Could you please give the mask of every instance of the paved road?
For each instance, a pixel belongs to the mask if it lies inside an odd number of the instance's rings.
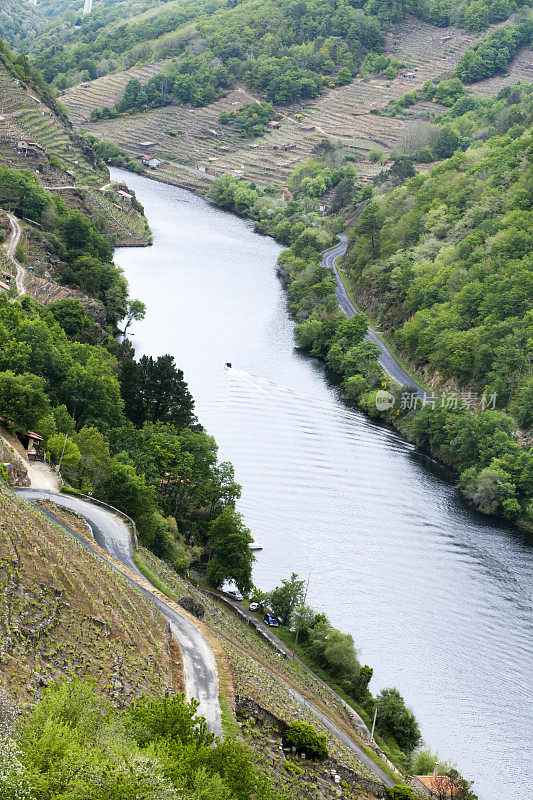
[[[25,293],[23,281],[26,270],[24,268],[15,258],[15,251],[20,239],[21,233],[20,225],[15,217],[9,214],[8,215],[12,229],[12,233],[10,241],[7,246],[7,251],[8,255],[16,267],[16,284],[17,292],[19,296]]]
[[[426,391],[407,374],[398,363],[375,331],[369,327],[365,339],[377,345],[380,351],[379,363],[387,375],[400,385],[406,387],[413,387],[413,391],[416,391],[421,398],[426,397]],[[356,315],[359,311],[350,298],[335,263],[337,258],[345,254],[347,247],[347,237],[340,233],[338,237],[340,241],[335,247],[325,252],[322,258],[322,265],[333,270],[336,280],[336,294],[340,307],[348,317]]]
[[[285,684],[287,689],[297,702],[310,711],[332,733],[344,744],[373,772],[374,776],[388,787],[392,787],[394,783],[380,767],[374,763],[358,745],[320,710],[309,701],[293,687]],[[267,626],[258,619],[255,614],[223,593],[209,590],[208,594],[222,598],[226,604],[231,605],[239,615],[243,615],[250,620],[254,627],[259,628],[276,648],[291,657],[293,651]],[[303,662],[299,658],[294,659],[344,706],[352,717],[356,728],[365,736],[370,737],[370,732],[361,717],[338,695]]]
[[[295,700],[312,712],[330,732],[334,734],[343,744],[354,752],[361,761],[388,789],[396,784],[392,779],[375,764],[365,752],[355,745],[351,738],[335,725],[331,720],[291,687],[287,687],[289,691],[293,696]]]
[[[134,585],[146,594],[169,622],[173,634],[179,643],[183,658],[187,696],[196,698],[199,703],[199,713],[207,719],[209,729],[221,737],[222,731],[218,693],[218,677],[215,659],[207,642],[194,626],[165,603],[145,590],[142,586],[127,578]],[[133,559],[130,533],[124,522],[107,510],[77,498],[37,489],[17,489],[16,493],[25,500],[50,499],[58,505],[75,511],[83,516],[90,524],[97,544],[134,573],[141,575]],[[287,687],[297,702],[309,709],[324,725],[332,733],[356,754],[359,758],[385,786],[390,787],[395,784],[343,731],[292,687]],[[97,549],[70,530],[71,534],[98,557],[102,557]]]
[[[146,591],[142,586],[137,585],[159,609],[170,624],[172,632],[179,643],[183,657],[187,696],[196,698],[199,703],[199,713],[206,718],[210,730],[221,737],[222,733],[218,695],[218,677],[215,659],[207,642],[194,626],[165,603]],[[91,526],[96,542],[112,556],[138,575],[141,575],[133,559],[130,532],[122,521],[110,512],[77,498],[37,489],[17,489],[15,493],[27,500],[50,499],[58,505],[71,509],[85,517]],[[359,758],[385,786],[390,787],[395,784],[343,731],[292,687],[288,687],[295,700],[310,710],[324,725],[333,734],[356,754]],[[99,552],[74,532],[70,531],[89,551],[101,557]]]
[[[277,636],[273,630],[264,623],[252,612],[238,602],[233,600],[224,594],[224,601],[234,607],[237,613],[246,617],[254,627],[260,629],[264,636],[280,651],[288,657],[292,658],[292,648],[290,648]],[[329,692],[333,695],[339,704],[345,707],[347,711],[351,716],[356,727],[365,737],[370,738],[370,731],[364,721],[358,713],[324,681],[318,676],[313,671],[308,665],[295,656],[295,661],[319,683]],[[223,593],[211,592],[211,594],[220,595]]]
[[[218,675],[215,658],[207,641],[192,623],[165,603],[147,592],[142,586],[137,585],[159,609],[170,624],[172,632],[179,644],[183,658],[187,698],[194,697],[199,703],[198,713],[206,718],[209,729],[218,736],[222,735],[220,708],[218,696],[219,688]],[[107,510],[80,499],[47,491],[30,489],[17,489],[17,494],[26,500],[49,499],[58,505],[71,509],[85,517],[91,526],[96,542],[111,555],[137,575],[141,575],[133,559],[130,533],[124,522]],[[81,540],[92,552],[101,557],[97,550]]]

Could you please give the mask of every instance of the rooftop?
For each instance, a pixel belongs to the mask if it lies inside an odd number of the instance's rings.
[[[414,776],[425,785],[431,792],[440,797],[445,796],[454,797],[454,791],[457,787],[456,782],[448,776],[436,776],[432,775],[428,776],[419,776]]]

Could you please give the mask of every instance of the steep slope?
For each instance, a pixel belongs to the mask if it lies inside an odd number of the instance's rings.
[[[12,698],[21,703],[34,702],[39,696],[39,687],[67,675],[94,678],[101,692],[122,704],[144,693],[161,695],[168,687],[181,688],[174,680],[165,621],[149,602],[118,575],[90,553],[68,533],[16,498],[0,480],[0,583],[4,610],[0,624],[2,636],[2,655],[0,670],[2,685]]]
[[[422,86],[425,82],[453,69],[468,45],[475,41],[477,35],[451,28],[445,31],[411,17],[396,24],[393,32],[386,37],[385,55],[399,59],[407,66],[391,79],[385,76],[367,74],[344,86],[329,90],[313,101],[303,101],[288,110],[278,107],[281,117],[279,126],[252,140],[240,138],[234,128],[219,123],[220,113],[261,99],[261,93],[238,85],[222,98],[202,108],[191,108],[175,104],[133,115],[90,123],[89,118],[94,109],[114,105],[130,79],[136,78],[145,84],[149,70],[156,74],[156,64],[110,75],[68,90],[61,98],[74,124],[102,139],[109,139],[125,149],[138,153],[142,152],[141,142],[152,141],[151,152],[162,158],[192,166],[200,164],[213,176],[232,171],[260,184],[283,183],[298,162],[310,157],[313,149],[322,138],[341,142],[361,177],[369,181],[382,167],[368,161],[368,152],[377,146],[387,152],[396,145],[405,127],[403,121],[372,113],[386,107],[391,100]],[[164,176],[180,177],[179,167],[167,168]],[[169,62],[160,62],[160,71],[166,69]]]
[[[97,158],[79,135],[75,133],[63,111],[57,104],[39,74],[24,57],[16,57],[5,43],[0,41],[0,165],[21,169],[29,169],[36,174],[41,185],[59,194],[70,208],[78,208],[90,215],[100,215],[103,220],[102,224],[105,231],[116,236],[121,243],[148,244],[148,230],[141,209],[125,203],[117,193],[98,191],[109,184],[109,173],[105,164]]]

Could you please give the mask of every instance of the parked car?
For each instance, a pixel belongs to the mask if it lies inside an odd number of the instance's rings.
[[[250,611],[255,612],[260,611],[261,609],[261,604],[257,602],[251,602],[249,608]]]
[[[263,622],[270,627],[278,627],[279,623],[277,619],[273,614],[267,613],[266,613],[263,618]]]
[[[232,599],[237,601],[241,601],[244,599],[242,594],[237,590],[228,590],[227,592],[226,590],[226,595]]]

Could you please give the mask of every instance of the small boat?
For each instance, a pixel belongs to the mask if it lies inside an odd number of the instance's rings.
[[[263,547],[260,543],[253,541],[249,546],[250,550],[254,551],[258,551],[263,549]]]

